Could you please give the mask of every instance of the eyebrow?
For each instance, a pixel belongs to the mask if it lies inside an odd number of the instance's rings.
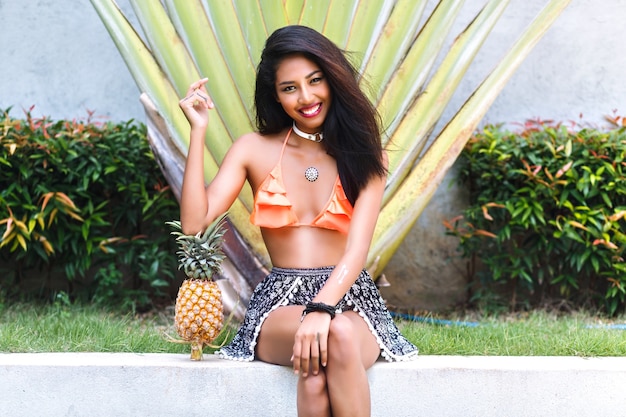
[[[321,70],[315,70],[309,74],[304,77],[307,79],[308,79],[312,77],[318,73],[323,73],[323,71]],[[277,85],[282,85],[293,84],[296,82],[292,81],[284,81],[282,82],[281,82]]]

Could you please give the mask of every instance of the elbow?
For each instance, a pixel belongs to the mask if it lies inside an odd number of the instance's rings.
[[[182,233],[186,235],[195,235],[202,231],[203,228],[202,225],[193,223],[194,222],[185,221],[181,219],[181,225]]]
[[[186,227],[182,227],[182,233],[186,235],[196,235],[198,232],[194,230],[196,229]]]

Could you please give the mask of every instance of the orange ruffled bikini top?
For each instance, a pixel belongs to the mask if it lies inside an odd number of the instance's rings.
[[[254,208],[250,217],[251,223],[264,228],[274,228],[306,226],[325,228],[347,234],[352,216],[353,208],[345,194],[345,193],[338,175],[333,188],[332,194],[323,210],[315,218],[310,224],[300,223],[288,198],[282,177],[281,163],[284,152],[291,131],[290,129],[283,144],[278,162],[262,183],[257,191],[254,201]]]

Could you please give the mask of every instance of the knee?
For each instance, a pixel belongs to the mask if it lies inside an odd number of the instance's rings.
[[[335,359],[342,362],[351,359],[358,358],[359,347],[358,346],[358,339],[355,327],[351,320],[342,314],[338,314],[331,322],[329,330],[328,343],[329,360]]]
[[[327,390],[326,384],[327,384],[325,371],[321,371],[316,375],[311,374],[310,372],[308,376],[300,378],[300,386],[301,394],[308,398],[313,398],[325,394]]]

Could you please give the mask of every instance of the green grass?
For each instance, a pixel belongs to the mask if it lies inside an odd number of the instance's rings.
[[[458,320],[473,320],[480,324],[475,327],[430,324],[417,322],[398,322],[402,332],[419,347],[422,355],[575,356],[626,356],[626,330],[587,327],[602,324],[598,318],[581,313],[559,316],[545,312],[533,312],[528,314],[472,319],[462,318]],[[140,315],[125,314],[96,307],[65,304],[44,305],[26,304],[0,305],[0,352],[124,352],[189,353],[189,346],[169,342],[164,334],[175,336],[171,307],[163,312]],[[612,322],[623,324],[624,318]]]
[[[453,325],[444,326],[414,322],[404,322],[401,326],[402,333],[420,348],[421,353],[427,355],[484,355],[507,356],[580,356],[585,357],[626,356],[626,330],[610,329],[596,317],[579,313],[573,313],[565,316],[539,311],[526,314],[512,316],[510,315],[480,319],[476,327]],[[614,323],[623,323],[623,319]]]
[[[0,352],[89,352],[190,353],[189,346],[168,341],[167,335],[177,338],[173,325],[173,317],[166,313],[139,315],[125,314],[96,307],[71,305],[67,306],[51,305],[18,304],[2,308],[0,312]]]

